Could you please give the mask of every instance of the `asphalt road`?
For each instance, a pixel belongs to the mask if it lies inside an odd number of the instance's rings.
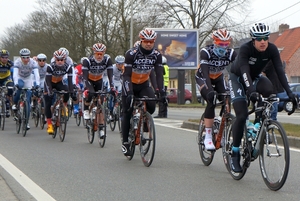
[[[204,166],[200,160],[196,138],[197,132],[180,128],[184,114],[191,118],[198,115],[198,111],[170,109],[169,119],[155,119],[156,125],[157,141],[156,152],[153,164],[149,167],[145,167],[142,162],[137,149],[134,158],[129,162],[121,152],[121,142],[118,132],[108,132],[107,142],[104,148],[100,148],[96,141],[92,144],[88,143],[85,130],[82,125],[77,127],[73,118],[69,121],[65,142],[60,142],[58,138],[54,139],[47,135],[46,131],[32,126],[26,137],[16,134],[13,120],[9,119],[6,126],[5,131],[0,131],[0,154],[13,165],[7,169],[0,165],[0,173],[6,181],[19,200],[59,200],[63,201],[92,200],[203,200],[270,200],[274,201],[289,200],[299,200],[299,179],[300,154],[298,149],[291,149],[291,163],[289,175],[286,183],[281,190],[274,192],[267,188],[262,179],[257,161],[253,162],[242,180],[238,181],[233,180],[226,170],[221,157],[221,151],[217,151],[213,163],[208,167]],[[15,179],[8,172],[14,169]]]

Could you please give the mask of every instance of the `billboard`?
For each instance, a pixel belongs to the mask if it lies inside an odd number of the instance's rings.
[[[198,30],[194,29],[159,29],[153,28],[157,33],[157,38],[155,43],[155,47],[160,51],[162,55],[166,57],[168,66],[172,69],[185,69],[187,70],[192,69],[196,69],[198,65],[199,58],[198,37]]]

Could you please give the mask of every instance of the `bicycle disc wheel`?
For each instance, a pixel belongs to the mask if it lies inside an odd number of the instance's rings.
[[[135,131],[137,131],[133,129],[133,120],[131,117],[130,122],[130,127],[129,132],[128,141],[130,144],[129,149],[132,154],[131,156],[126,156],[127,159],[130,160],[134,157],[135,151]],[[123,140],[121,137],[122,143],[123,141]],[[121,136],[122,137],[122,133]]]
[[[66,127],[67,123],[69,117],[64,114],[66,114],[65,107],[61,107],[60,109],[59,116],[59,133],[60,141],[63,142],[65,138],[66,131]]]
[[[23,137],[25,137],[27,133],[27,124],[28,122],[27,115],[26,115],[28,111],[26,110],[28,110],[27,103],[26,101],[23,102],[23,106],[22,121],[22,133]]]
[[[285,131],[279,122],[273,120],[269,120],[266,129],[263,133],[261,144],[260,143],[259,160],[260,168],[263,179],[268,188],[274,191],[281,189],[283,185],[284,185],[288,175],[290,162],[290,156],[288,140]]]
[[[233,142],[232,126],[235,120],[235,117],[231,114],[229,118],[229,121],[231,118],[231,122],[228,122],[227,128],[224,128],[224,130],[227,130],[227,135],[225,135],[225,143],[222,149],[223,155],[223,160],[226,167],[226,168],[233,179],[238,180],[242,179],[246,173],[248,166],[249,168],[250,162],[250,156],[251,156],[250,152],[248,148],[247,141],[245,137],[247,134],[247,130],[245,125],[244,127],[244,131],[243,136],[241,140],[240,150],[241,160],[241,166],[243,170],[241,173],[237,173],[233,171],[232,171],[230,162],[231,160],[231,150]]]
[[[94,136],[95,132],[94,131],[94,127],[93,122],[89,119],[90,120],[86,120],[86,123],[87,135],[89,143],[92,144],[94,140]]]
[[[4,101],[2,99],[1,103],[2,101],[1,105],[1,109],[0,113],[1,111],[0,117],[0,121],[1,129],[4,130],[5,123],[6,113],[6,106]]]
[[[205,166],[209,166],[212,162],[214,157],[215,151],[207,151],[205,148],[204,142],[205,138],[205,129],[204,118],[204,114],[202,114],[199,124],[198,133],[198,135],[197,139],[199,151],[200,157],[202,161]],[[214,137],[213,138],[214,140]]]
[[[140,130],[140,153],[143,163],[146,167],[148,167],[152,164],[154,157],[155,153],[156,137],[155,127],[153,119],[150,113],[146,112],[145,118],[144,116],[143,118],[143,130]],[[144,126],[146,126],[148,127],[144,127]]]

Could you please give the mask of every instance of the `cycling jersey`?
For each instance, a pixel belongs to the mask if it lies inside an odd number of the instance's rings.
[[[125,88],[127,92],[132,92],[132,83],[135,84],[142,84],[148,81],[152,69],[155,71],[156,75],[156,80],[159,92],[160,91],[164,91],[163,80],[163,67],[161,62],[162,60],[162,56],[157,49],[153,49],[151,53],[147,55],[143,54],[139,46],[131,49],[126,52],[125,57],[125,66],[123,76],[123,80]]]
[[[11,72],[10,70],[13,65],[14,65],[12,61],[8,60],[9,61],[5,64],[4,65],[1,61],[0,64],[0,80],[5,79],[11,76]]]
[[[111,78],[112,78],[112,63],[111,59],[108,55],[104,55],[102,60],[99,62],[95,60],[93,56],[90,56],[90,57],[83,60],[82,68],[83,74],[84,75],[85,75],[84,71],[88,71],[87,77],[84,77],[84,79],[86,79],[93,81],[97,81],[101,79],[102,79],[104,72],[107,68],[108,77]],[[110,79],[110,86],[113,86],[112,79]],[[88,80],[84,80],[86,81]]]
[[[247,89],[253,86],[253,80],[259,76],[266,65],[271,59],[276,72],[281,83],[286,91],[289,92],[290,90],[282,65],[278,49],[275,45],[269,42],[267,49],[263,52],[258,52],[254,46],[252,40],[242,45],[240,49],[239,54],[236,59],[233,63],[230,71],[239,77],[246,76],[240,81],[244,82],[247,80],[248,84],[246,86]]]
[[[24,83],[24,87],[27,88],[31,88],[32,86],[32,84],[31,73],[34,72],[35,80],[36,83],[39,87],[40,83],[40,78],[38,69],[38,65],[36,61],[34,59],[30,58],[29,62],[25,65],[23,63],[20,57],[15,61],[14,66],[14,70],[13,77],[14,83],[16,86],[19,82],[19,80],[22,80]]]
[[[211,85],[210,80],[211,79],[215,79],[222,75],[225,68],[227,66],[233,61],[234,61],[236,56],[236,52],[232,49],[228,48],[226,51],[225,56],[221,57],[219,57],[213,52],[214,46],[215,45],[209,45],[204,48],[201,49],[200,56],[200,65],[197,71],[196,76],[196,82],[201,86],[204,84],[208,85],[209,88]]]
[[[54,62],[47,66],[45,84],[45,92],[47,92],[47,91],[52,93],[52,83],[57,83],[62,82],[64,76],[67,75],[68,77],[68,82],[69,92],[72,92],[73,90],[73,86],[72,81],[73,73],[72,66],[66,63],[64,65],[60,66],[55,63],[57,62]]]
[[[41,86],[39,87],[44,88],[44,83],[46,75],[47,67],[49,64],[45,63],[46,64],[42,67],[38,65],[38,69],[40,77],[40,84]],[[31,77],[32,77],[33,85],[34,86],[37,84],[34,82],[35,78],[34,76],[34,72],[32,72]]]

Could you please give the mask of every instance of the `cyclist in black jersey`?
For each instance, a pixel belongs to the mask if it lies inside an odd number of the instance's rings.
[[[10,115],[9,110],[10,112],[10,100],[8,99],[11,99],[13,92],[13,87],[14,85],[12,80],[11,69],[13,67],[14,63],[10,60],[9,59],[9,53],[7,50],[3,49],[0,52],[0,86],[4,86],[9,87],[7,91],[6,108],[6,117],[9,117]]]
[[[216,92],[221,93],[225,93],[227,86],[225,81],[223,72],[226,66],[228,66],[235,59],[236,55],[235,49],[228,48],[230,44],[231,38],[230,32],[225,29],[219,29],[214,31],[212,35],[214,44],[206,46],[206,47],[201,49],[200,54],[200,65],[196,73],[195,78],[197,83],[200,87],[200,91],[203,98],[206,100],[207,104],[204,115],[205,129],[205,138],[204,143],[206,149],[212,151],[216,149],[212,140],[212,128],[215,115]],[[224,96],[220,96],[220,100]]]
[[[130,125],[130,120],[132,112],[132,109],[129,110],[130,106],[133,96],[141,97],[146,96],[150,98],[155,98],[155,93],[164,100],[165,94],[163,83],[163,75],[162,56],[158,50],[154,48],[154,45],[157,35],[155,31],[151,29],[145,29],[139,32],[139,36],[141,40],[141,44],[136,44],[136,46],[128,50],[125,55],[125,66],[123,76],[122,99],[123,112],[122,123],[122,133],[123,137],[122,150],[124,155],[128,156],[132,155],[129,149],[128,137]],[[150,114],[154,114],[156,102],[150,101],[146,103],[147,105],[147,110]],[[151,88],[149,81],[150,77],[152,86]],[[147,129],[147,126],[144,126],[144,129]],[[153,87],[156,91],[154,93]]]
[[[45,96],[44,94],[45,104],[45,113],[47,120],[47,122],[48,126],[47,131],[49,135],[53,135],[54,132],[52,123],[51,119],[52,115],[50,107],[51,107],[53,100],[53,88],[54,88],[58,91],[65,90],[63,91],[70,92],[65,94],[64,95],[63,100],[65,108],[66,114],[63,115],[68,116],[68,113],[67,102],[69,99],[69,93],[71,93],[72,99],[76,101],[76,96],[73,92],[73,88],[72,79],[73,74],[72,70],[72,66],[66,63],[66,54],[62,50],[58,50],[54,52],[54,59],[51,63],[51,64],[47,66],[46,75],[44,85],[44,90]],[[66,73],[68,76],[68,85],[63,84],[63,78]]]
[[[241,172],[239,147],[243,133],[244,126],[248,117],[248,108],[247,97],[253,102],[259,101],[259,93],[266,97],[272,94],[273,87],[271,81],[266,77],[261,75],[262,70],[270,60],[273,62],[274,70],[276,71],[279,80],[294,105],[297,105],[297,98],[290,90],[282,65],[279,52],[276,46],[268,41],[269,39],[270,31],[269,27],[263,23],[255,23],[250,29],[250,33],[252,40],[242,45],[236,59],[233,63],[230,72],[230,76],[229,85],[231,93],[231,98],[236,116],[236,120],[233,125],[233,143],[231,159],[230,163],[231,167],[234,172]],[[259,115],[256,119],[259,121]]]

